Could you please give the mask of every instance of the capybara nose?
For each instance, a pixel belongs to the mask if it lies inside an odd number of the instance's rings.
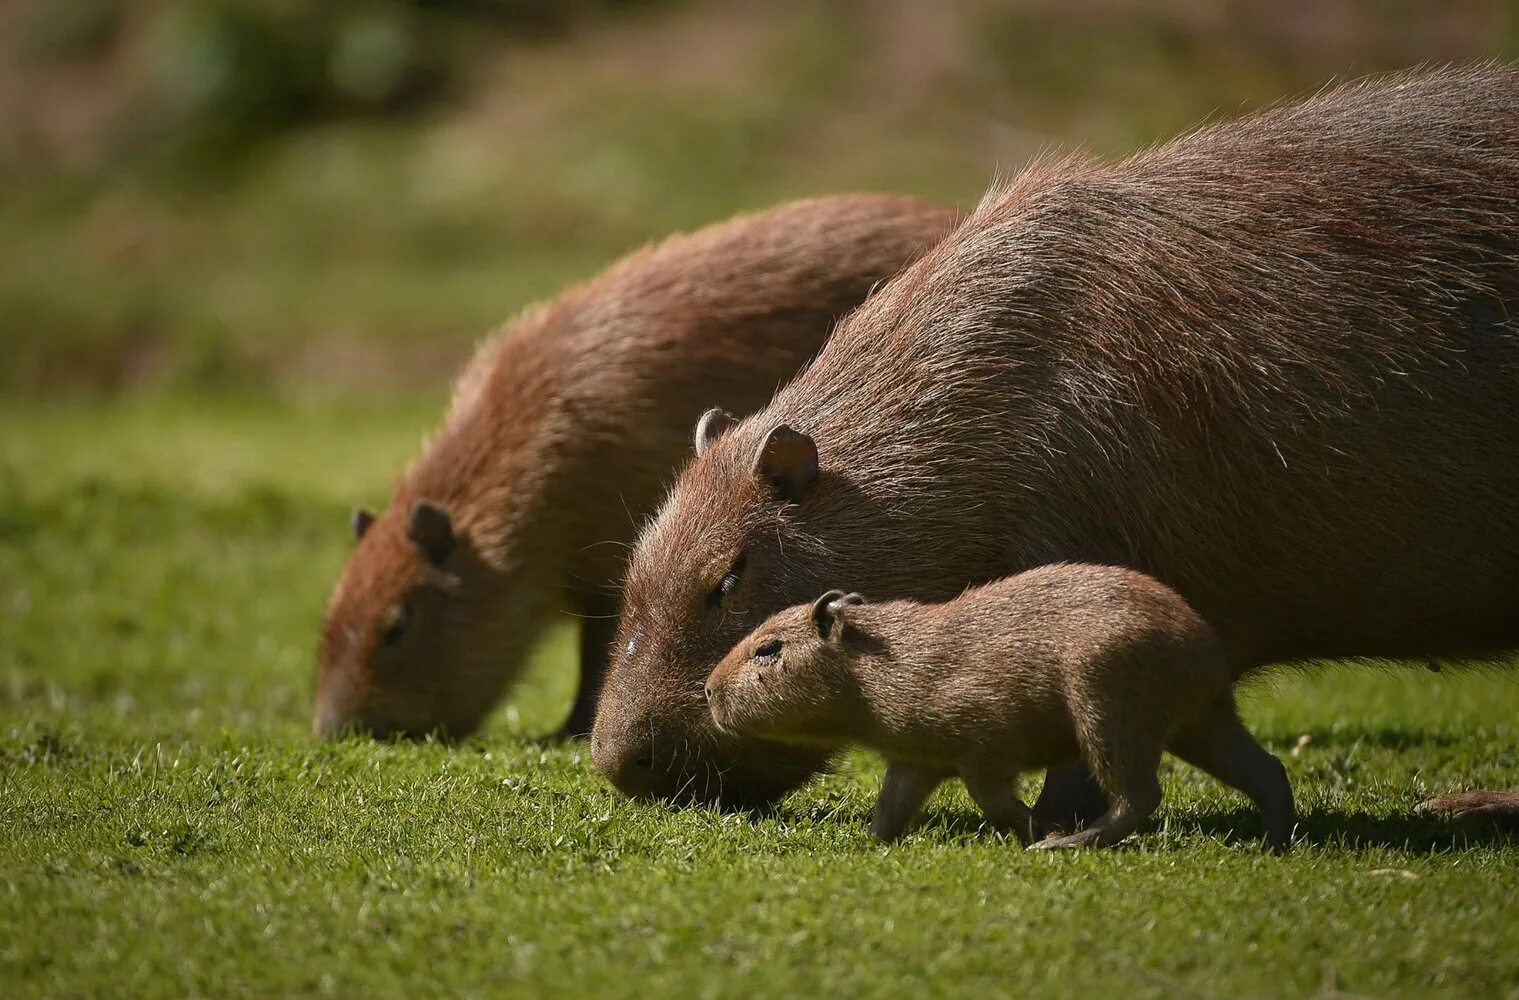
[[[713,697],[713,686],[709,683],[704,686],[704,693],[706,701],[710,704]]]
[[[338,699],[329,697],[319,699],[315,708],[313,719],[313,731],[318,738],[328,740],[340,738],[351,731],[354,727],[353,721],[338,703]]]
[[[630,798],[645,799],[657,797],[662,789],[656,777],[652,751],[645,751],[624,758],[609,775],[610,779],[615,787]]]
[[[372,706],[366,706],[347,697],[347,687],[341,684],[334,684],[318,696],[313,716],[313,731],[317,737],[325,740],[340,739],[350,735],[364,735],[379,740],[385,740],[395,736],[407,737],[412,736],[397,720],[386,718]]]
[[[594,763],[619,791],[633,799],[654,798],[660,791],[652,741],[648,736],[619,739],[603,738],[599,736],[593,738],[592,753]]]
[[[412,734],[383,720],[376,718],[367,718],[360,714],[350,715],[340,711],[319,709],[314,720],[314,731],[317,737],[326,740],[340,739],[353,735],[360,735],[383,741],[395,737],[410,738]]]

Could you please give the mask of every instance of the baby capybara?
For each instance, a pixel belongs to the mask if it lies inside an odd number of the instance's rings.
[[[591,741],[596,764],[626,793],[765,802],[799,783],[827,760],[823,750],[736,739],[715,729],[700,690],[716,662],[766,617],[844,581],[877,599],[947,600],[968,586],[1061,561],[1132,566],[1178,590],[1215,629],[1236,674],[1278,662],[1353,657],[1462,659],[1519,647],[1519,170],[1519,73],[1484,67],[1395,76],[1329,90],[1306,101],[1204,129],[1119,163],[1043,162],[991,193],[960,228],[845,319],[816,360],[762,410],[739,423],[717,413],[702,423],[701,446],[630,558],[618,646]],[[1051,781],[1035,811],[1056,821],[1073,785]]]
[[[376,734],[470,733],[520,671],[528,649],[560,609],[581,618],[581,683],[565,732],[586,733],[615,621],[626,547],[689,448],[689,426],[715,396],[741,412],[756,408],[817,351],[837,318],[940,238],[953,223],[950,213],[914,200],[879,196],[841,196],[802,201],[739,218],[638,251],[584,285],[520,316],[481,348],[460,379],[445,424],[401,478],[389,507],[377,517],[361,512],[353,519],[358,542],[331,598],[322,639],[314,726],[324,736],[359,728]]]
[[[902,601],[866,605],[861,595],[835,591],[772,616],[728,654],[706,681],[706,697],[718,728],[736,735],[831,748],[854,742],[880,752],[889,766],[870,830],[885,841],[900,836],[933,789],[957,775],[987,817],[1029,841],[1037,828],[1015,789],[1020,771],[1081,759],[1108,795],[1109,811],[1080,832],[1039,841],[1042,848],[1112,845],[1128,835],[1155,810],[1162,796],[1156,773],[1163,748],[1249,795],[1265,814],[1267,843],[1285,849],[1294,824],[1292,793],[1282,764],[1255,741],[1236,715],[1230,672],[1214,632],[1179,595],[1151,578],[1123,568],[1069,564],[1042,567],[968,591],[942,605]]]

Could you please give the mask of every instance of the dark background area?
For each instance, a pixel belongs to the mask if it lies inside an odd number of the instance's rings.
[[[650,239],[792,196],[848,189],[903,190],[969,207],[989,181],[1051,146],[1117,156],[1201,122],[1300,94],[1333,79],[1430,62],[1511,56],[1519,51],[1519,5],[1505,1],[1181,0],[1152,4],[1105,0],[811,2],[807,0],[381,0],[12,0],[0,5],[0,332],[7,355],[0,390],[10,394],[348,385],[359,389],[441,387],[474,339],[514,312]]]

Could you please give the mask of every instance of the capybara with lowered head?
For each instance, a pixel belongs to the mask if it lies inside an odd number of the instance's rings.
[[[1394,76],[1332,89],[1303,102],[1201,130],[1116,164],[1044,161],[991,193],[955,232],[844,320],[817,359],[762,410],[739,423],[718,412],[701,420],[697,452],[630,557],[619,641],[592,736],[595,763],[628,794],[765,802],[792,788],[826,762],[826,751],[729,737],[715,729],[701,687],[720,657],[769,615],[839,584],[884,599],[946,600],[968,586],[1061,560],[1131,566],[1178,590],[1215,630],[1237,675],[1273,663],[1328,658],[1480,658],[1519,646],[1519,73],[1506,67],[1480,67]],[[1035,810],[1053,826],[1072,786],[1052,783]]]
[[[326,736],[357,728],[379,735],[442,732],[457,738],[474,730],[517,674],[532,643],[561,608],[582,617],[580,690],[565,731],[587,733],[616,618],[626,546],[689,450],[689,425],[715,396],[739,411],[753,410],[818,351],[836,319],[945,234],[955,221],[949,212],[911,199],[880,196],[840,196],[801,201],[736,219],[638,251],[589,282],[521,315],[481,348],[460,379],[445,424],[401,478],[389,507],[379,516],[355,515],[358,543],[330,599],[321,646],[314,727]]]
[[[1025,770],[1084,760],[1108,798],[1109,810],[1081,832],[1040,840],[1041,848],[1114,845],[1153,813],[1163,795],[1156,774],[1163,748],[1249,795],[1266,817],[1266,843],[1280,850],[1288,845],[1295,820],[1290,784],[1281,763],[1254,740],[1235,712],[1231,673],[1214,632],[1178,594],[1148,576],[1119,567],[1057,563],[969,590],[951,601],[934,605],[905,600],[876,604],[838,590],[770,617],[726,656],[706,681],[706,698],[718,729],[739,736],[832,748],[849,742],[881,752],[888,768],[872,821],[871,832],[885,841],[900,837],[934,788],[957,775],[986,816],[1029,842],[1037,835],[1031,811],[1017,796],[1016,777]]]

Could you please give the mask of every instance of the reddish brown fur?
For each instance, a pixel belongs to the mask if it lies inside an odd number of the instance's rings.
[[[1045,162],[990,195],[962,227],[848,318],[812,365],[762,410],[726,433],[686,469],[633,555],[626,584],[621,656],[611,668],[592,743],[598,765],[627,792],[766,800],[796,785],[826,756],[727,738],[713,729],[700,686],[721,656],[768,615],[839,582],[882,598],[946,599],[969,585],[1063,559],[1133,566],[1179,590],[1216,629],[1237,672],[1275,662],[1332,657],[1479,657],[1519,645],[1519,106],[1519,74],[1487,67],[1399,76],[1335,89],[1305,102],[1203,130],[1115,165]],[[755,453],[778,424],[814,439],[821,471],[800,503],[787,502],[756,470]],[[704,596],[741,553],[743,575],[717,603]]]
[[[584,616],[582,695],[569,728],[589,729],[591,699],[615,622],[617,590],[627,545],[690,446],[690,426],[703,407],[715,400],[741,414],[759,406],[819,348],[836,319],[941,237],[954,222],[949,213],[913,200],[875,196],[843,196],[798,202],[671,239],[633,254],[592,281],[522,315],[483,347],[461,378],[445,424],[402,478],[389,507],[364,533],[333,594],[323,635],[316,715],[317,731],[332,735],[354,725],[377,733],[419,733],[440,729],[457,736],[473,731],[518,671],[528,647],[560,608]],[[439,508],[445,548],[450,524],[455,541],[440,565],[422,558],[406,527],[419,502]],[[380,633],[399,618],[407,626],[388,648]]]
[[[1165,748],[1251,796],[1266,814],[1268,843],[1285,848],[1294,824],[1291,789],[1281,764],[1252,739],[1235,712],[1230,670],[1214,633],[1178,594],[1149,577],[1117,567],[1057,563],[976,588],[940,605],[901,601],[873,605],[837,590],[771,617],[727,655],[706,681],[706,697],[718,728],[738,736],[831,747],[854,742],[882,752],[889,769],[871,829],[884,840],[900,836],[931,791],[947,777],[959,776],[988,817],[1031,839],[1035,828],[1029,809],[1017,798],[1016,779],[1023,770],[1084,760],[1114,805],[1105,816],[1074,836],[1050,836],[1040,847],[1102,846],[1118,842],[1153,812],[1162,797],[1155,770]]]

